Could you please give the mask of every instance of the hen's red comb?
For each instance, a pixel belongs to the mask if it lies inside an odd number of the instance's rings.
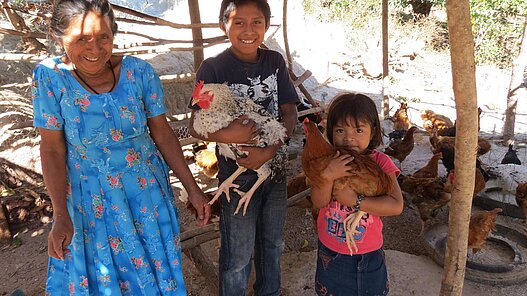
[[[202,80],[200,80],[196,85],[193,91],[192,97],[194,98],[198,97],[201,91],[204,84],[204,81]]]
[[[310,122],[308,118],[309,117],[305,117],[305,119],[303,121],[304,124]]]

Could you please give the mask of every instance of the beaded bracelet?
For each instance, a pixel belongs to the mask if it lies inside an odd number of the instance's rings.
[[[361,202],[365,199],[365,196],[361,194],[358,194],[356,198],[356,202],[354,206],[352,207],[355,211],[359,211],[360,209]]]

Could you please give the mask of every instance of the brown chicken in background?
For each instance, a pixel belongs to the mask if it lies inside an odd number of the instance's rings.
[[[203,169],[203,173],[209,177],[212,178],[216,177],[218,170],[218,161],[215,152],[215,143],[212,142],[207,144],[207,148],[196,152],[194,159],[195,159],[195,163]]]
[[[395,129],[393,130],[408,130],[412,125],[411,121],[409,120],[408,111],[408,107],[407,103],[401,102],[400,104],[400,108],[396,110],[394,114],[390,119],[394,124],[393,128]]]
[[[451,194],[448,191],[449,182],[444,178],[437,177],[435,178],[418,178],[411,176],[406,176],[400,175],[398,179],[402,191],[407,193],[406,197],[410,203],[418,209],[422,223],[422,233],[430,222],[437,214],[437,210],[448,204],[451,198]]]
[[[456,121],[454,121],[454,125],[452,127],[444,129],[438,131],[438,135],[440,136],[444,136],[455,137],[456,135]],[[478,133],[480,130],[480,121],[481,117],[482,109],[478,107]]]
[[[519,183],[516,190],[515,198],[518,205],[522,210],[526,218],[526,225],[527,223],[527,183]]]
[[[488,238],[492,231],[495,227],[498,213],[502,212],[502,208],[496,208],[490,211],[479,211],[475,213],[471,216],[469,227],[468,244],[468,248],[472,250],[474,254],[475,253],[482,249],[485,244],[486,239]]]
[[[418,178],[433,178],[438,177],[438,165],[439,161],[442,157],[442,153],[435,153],[425,166],[416,171],[412,176]]]
[[[402,166],[402,163],[409,154],[410,154],[414,147],[414,134],[418,127],[412,126],[406,133],[403,139],[399,140],[395,139],[388,144],[388,147],[385,148],[384,153],[396,159],[400,162],[400,166]]]
[[[434,130],[440,131],[453,127],[454,125],[450,119],[444,115],[438,114],[431,110],[423,110],[421,113],[421,117],[423,121],[423,127],[428,133],[432,134]]]
[[[288,198],[289,198],[310,188],[310,186],[308,183],[307,178],[303,172],[302,172],[294,177],[289,179],[287,186],[287,194]],[[314,209],[311,199],[311,194],[302,199],[302,200],[295,204],[295,206],[305,209],[310,209],[313,220],[313,228],[316,234],[317,228],[317,220],[319,209]]]

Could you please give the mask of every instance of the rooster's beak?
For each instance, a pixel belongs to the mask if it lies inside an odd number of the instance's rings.
[[[200,100],[197,98],[193,97],[192,100],[191,104],[194,105],[196,105]]]

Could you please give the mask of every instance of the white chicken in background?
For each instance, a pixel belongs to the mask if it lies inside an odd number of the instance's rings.
[[[226,127],[233,121],[243,115],[247,115],[249,119],[254,121],[257,128],[260,132],[254,146],[263,147],[275,144],[280,141],[284,142],[287,136],[286,129],[282,124],[267,113],[265,109],[248,98],[235,96],[226,84],[205,84],[201,80],[194,89],[192,97],[192,105],[197,105],[201,108],[194,113],[193,127],[196,132],[206,138],[210,134]],[[248,192],[242,192],[234,188],[242,196],[236,208],[235,215],[243,207],[243,214],[245,215],[249,202],[257,188],[276,170],[283,171],[285,162],[285,148],[283,145],[274,158],[266,162],[256,171],[258,178],[256,182]],[[248,168],[239,166],[237,170],[221,184],[213,198],[208,204],[213,204],[224,192],[230,203],[229,188],[237,186],[232,182]],[[219,154],[231,159],[235,159],[247,153],[238,149],[239,144],[233,144],[217,143]]]
[[[527,167],[525,166],[513,164],[498,164],[493,166],[489,166],[486,170],[490,177],[486,184],[486,194],[491,198],[498,201],[514,205],[516,204],[515,197],[517,187],[519,183],[527,183]]]

